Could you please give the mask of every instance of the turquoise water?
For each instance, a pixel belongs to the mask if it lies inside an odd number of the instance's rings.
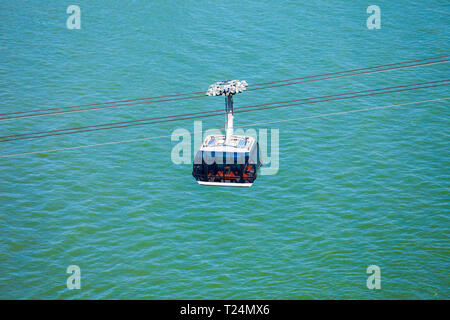
[[[449,104],[443,100],[427,103],[261,126],[256,129],[279,129],[280,167],[277,174],[260,176],[251,189],[201,187],[194,182],[189,164],[176,165],[171,160],[171,149],[177,144],[168,138],[12,157],[0,159],[0,298],[56,299],[354,299],[449,299]],[[367,30],[367,1],[234,1],[210,2],[188,1],[76,1],[81,9],[81,30],[66,29],[66,4],[56,1],[3,1],[0,5],[0,113],[203,90],[216,80],[246,79],[250,84],[449,54],[449,5],[447,1],[376,1],[381,10],[381,30]],[[435,65],[244,93],[235,98],[236,106],[310,97],[444,79],[449,78],[449,64]],[[224,106],[221,98],[205,98],[0,122],[1,136],[5,135],[217,109]],[[448,97],[448,86],[376,96],[240,114],[234,124],[242,125]],[[0,155],[15,154],[171,134],[177,128],[193,129],[193,120],[1,143]],[[81,268],[81,290],[66,289],[66,268],[73,263]],[[381,268],[381,290],[368,290],[366,268],[373,263]],[[224,117],[203,119],[204,129],[222,127]]]

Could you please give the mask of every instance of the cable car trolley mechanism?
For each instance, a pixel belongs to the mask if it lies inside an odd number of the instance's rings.
[[[220,95],[225,97],[226,124],[226,135],[210,135],[206,137],[200,149],[195,156],[193,167],[193,175],[197,182],[202,185],[219,186],[228,186],[251,187],[257,177],[258,170],[261,165],[259,153],[259,144],[253,137],[247,136],[239,136],[233,134],[233,95],[245,91],[248,85],[246,81],[232,80],[217,82],[210,86],[206,93],[209,96],[218,96]]]

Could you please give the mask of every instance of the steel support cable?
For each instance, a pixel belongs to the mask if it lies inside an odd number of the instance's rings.
[[[95,106],[109,104],[129,102],[145,100],[149,100],[165,98],[170,98],[174,97],[187,95],[200,94],[204,93],[204,91],[198,91],[196,92],[184,93],[167,95],[151,97],[144,98],[140,98],[124,100],[120,100],[105,102],[94,103],[88,104],[71,106],[57,107],[53,107],[49,108],[39,109],[24,111],[20,111],[8,113],[4,113],[0,114],[0,116],[18,114],[47,111],[65,109],[84,107]],[[188,97],[184,99],[196,98],[194,97]],[[167,101],[172,101],[170,100],[164,100],[160,102]],[[178,98],[173,100],[179,100]]]
[[[197,91],[195,92],[173,94],[158,96],[132,99],[111,101],[79,105],[72,106],[58,107],[39,109],[24,111],[20,111],[8,113],[0,113],[0,116],[18,114],[47,111],[64,109],[84,107],[101,105],[108,104],[122,103],[129,102],[147,100],[166,98],[169,98],[186,95],[201,94],[205,91]],[[387,64],[368,67],[335,72],[316,75],[304,76],[305,77],[293,78],[284,80],[280,80],[262,83],[252,84],[248,87],[258,86],[276,83],[291,81],[316,77],[322,76],[326,76],[338,74],[372,69],[404,64],[411,63],[433,60],[449,57],[450,55],[444,55],[440,56],[406,61]]]
[[[320,102],[333,101],[360,97],[376,95],[380,95],[389,93],[393,93],[420,89],[438,87],[443,86],[450,85],[450,83],[445,83],[447,84],[439,84],[427,86],[409,88],[396,90],[387,91],[379,92],[364,94],[356,95],[348,97],[333,98],[316,101],[298,103],[281,105],[282,106],[277,106],[265,107],[248,110],[239,110],[235,113],[239,113],[251,111],[255,111],[271,109],[278,108],[287,107],[306,104],[312,104]]]
[[[224,114],[223,109],[217,109],[215,110],[182,114],[167,116],[125,121],[119,122],[102,124],[78,127],[35,132],[10,135],[6,136],[0,136],[0,139],[4,139],[17,137],[43,134],[59,132],[70,131],[92,128],[101,127],[111,126],[130,123],[135,123],[139,122],[159,120],[164,119],[185,117],[187,116],[205,114],[213,113]],[[430,84],[437,83],[446,82],[450,81],[450,79],[443,80],[439,80],[419,83],[397,86],[383,88],[371,89],[359,91],[351,92],[315,97],[298,99],[286,101],[279,101],[261,104],[259,104],[241,107],[236,107],[235,110],[252,108],[269,105],[278,104],[285,104],[294,102],[318,99],[355,94],[385,90],[395,89],[400,88]]]
[[[314,82],[318,81],[335,79],[349,77],[359,75],[373,74],[376,73],[396,70],[401,69],[413,68],[414,67],[430,65],[444,63],[449,63],[450,59],[441,60],[437,61],[422,63],[412,65],[395,67],[377,70],[367,71],[336,76],[327,77],[323,78],[292,82],[284,84],[280,84],[260,87],[256,88],[247,89],[247,91],[252,91],[279,87],[304,83]]]
[[[189,99],[198,98],[205,98],[204,94],[199,96],[175,98],[158,100],[114,105],[72,110],[68,110],[55,112],[41,112],[44,111],[55,110],[67,108],[73,108],[71,107],[66,107],[43,109],[32,111],[27,111],[12,113],[5,113],[0,115],[9,115],[21,113],[30,113],[35,112],[37,113],[26,115],[19,115],[8,117],[4,117],[0,118],[0,121],[5,121],[9,120],[53,115],[78,112],[107,109],[112,108],[156,103]],[[318,81],[335,79],[359,75],[370,74],[395,70],[444,63],[448,63],[450,59],[442,60],[416,64],[369,71],[363,72],[353,73],[330,77],[293,82],[275,85],[247,89],[247,91],[252,91],[292,85],[303,83],[314,82]],[[350,70],[314,76],[302,77],[305,78],[316,77],[326,75],[345,73],[351,72]],[[361,70],[379,68],[379,66],[373,67],[354,69],[355,70]],[[128,100],[126,101],[133,101],[147,99],[151,98],[140,98],[142,99]],[[404,64],[408,62],[401,62],[394,64],[390,64],[388,65]],[[91,105],[102,105],[108,103],[99,103]],[[288,80],[279,80],[278,82],[290,81]],[[179,95],[186,95],[190,93],[178,94]],[[303,78],[294,78],[298,80]],[[422,60],[428,60],[432,58]],[[176,94],[171,96],[177,96]],[[258,84],[252,85],[257,86]]]
[[[450,55],[443,55],[441,56],[423,59],[413,60],[402,62],[393,63],[375,66],[355,69],[330,73],[321,74],[317,75],[307,76],[297,78],[293,78],[284,80],[280,80],[262,83],[254,84],[249,85],[249,87],[257,86],[266,85],[283,82],[293,81],[311,78],[315,77],[328,76],[339,74],[359,71],[385,67],[389,67],[390,66],[403,64],[420,62],[424,61],[440,59],[443,58],[450,57]]]
[[[200,96],[176,98],[175,98],[145,102],[134,103],[124,104],[120,104],[109,106],[98,107],[83,109],[71,110],[54,112],[46,113],[37,113],[29,115],[24,115],[8,117],[4,117],[0,118],[0,121],[5,121],[17,119],[37,117],[61,114],[80,112],[86,111],[99,110],[119,107],[130,106],[145,104],[150,104],[154,103],[165,102],[195,98],[203,98],[207,96]]]
[[[444,97],[446,98],[441,98],[410,102],[399,104],[388,105],[369,108],[349,110],[348,111],[338,112],[308,116],[298,118],[294,118],[282,120],[270,121],[238,126],[235,128],[240,128],[247,127],[264,125],[271,124],[296,121],[308,119],[320,118],[353,113],[364,112],[384,109],[416,104],[446,100],[450,99],[450,97]],[[93,147],[102,146],[145,141],[171,137],[173,135],[169,134],[170,135],[166,135],[149,137],[108,142],[102,143],[69,147],[54,149],[29,152],[3,155],[0,155],[0,158],[6,158],[37,154],[48,153],[88,148]],[[205,132],[207,130],[201,130],[199,133]]]
[[[172,119],[160,120],[149,122],[144,122],[99,128],[88,129],[75,131],[54,133],[42,135],[38,135],[29,137],[25,137],[2,140],[0,143],[11,141],[15,141],[20,140],[42,138],[52,136],[71,134],[104,130],[128,127],[169,122],[200,118],[216,116],[223,115],[223,111],[222,113],[200,115],[178,118]],[[243,110],[237,110],[233,113],[239,113],[279,108],[301,105],[306,104],[312,104],[322,102],[349,99],[367,96],[377,95],[422,89],[449,85],[450,83],[444,84],[436,84],[428,86],[417,87],[400,89],[396,90],[369,93],[344,97],[324,99],[316,101],[309,101],[298,103],[288,104],[258,108]]]

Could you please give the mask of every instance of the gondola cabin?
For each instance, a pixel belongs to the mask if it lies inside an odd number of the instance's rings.
[[[261,163],[259,157],[259,146],[257,142],[253,137],[232,135],[226,142],[226,135],[209,135],[204,141],[194,160],[193,171],[193,175],[197,182],[202,185],[219,186],[228,186],[251,187],[257,177],[257,173]]]
[[[248,85],[245,81],[233,80],[217,82],[210,86],[206,94],[209,96],[225,96],[226,130],[226,135],[213,135],[207,136],[203,143],[194,160],[193,169],[192,174],[199,184],[213,186],[230,186],[251,187],[257,177],[257,172],[261,164],[259,157],[259,146],[257,141],[253,137],[233,135],[233,95],[245,91]]]

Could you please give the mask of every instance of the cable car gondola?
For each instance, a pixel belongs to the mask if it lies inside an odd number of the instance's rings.
[[[247,84],[245,81],[231,80],[228,81],[218,82],[210,86],[206,94],[210,96],[216,96],[220,95],[225,96],[225,110],[227,115],[226,126],[226,135],[210,135],[206,137],[200,149],[195,156],[192,174],[199,184],[213,186],[228,186],[251,187],[257,177],[257,173],[261,165],[259,153],[259,145],[255,138],[248,136],[233,135],[233,95],[244,91]]]

